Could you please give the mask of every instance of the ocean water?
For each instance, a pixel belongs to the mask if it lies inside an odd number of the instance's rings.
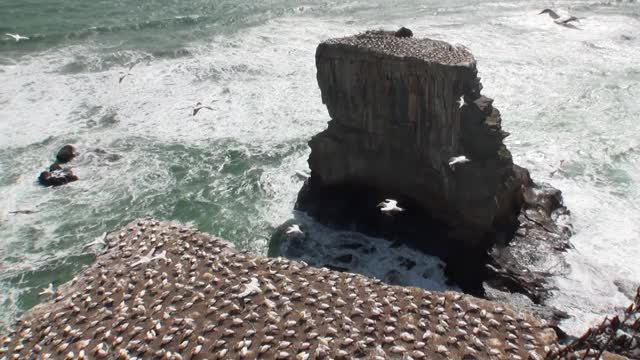
[[[97,251],[85,245],[138,217],[149,214],[161,219],[179,220],[232,241],[240,248],[266,255],[269,239],[279,225],[295,216],[324,235],[327,243],[317,245],[326,252],[341,239],[379,244],[379,239],[366,239],[357,234],[330,231],[291,211],[301,183],[294,172],[307,169],[308,139],[326,127],[328,116],[315,81],[314,47],[326,38],[351,34],[371,28],[408,26],[415,34],[462,44],[474,52],[486,93],[503,113],[503,128],[513,134],[506,140],[516,162],[530,169],[535,180],[548,182],[563,191],[575,228],[574,249],[567,253],[571,273],[551,279],[557,288],[551,302],[573,316],[563,324],[570,333],[577,334],[599,318],[630,301],[628,290],[640,281],[640,60],[640,3],[633,1],[446,1],[194,0],[97,1],[63,0],[0,0],[0,33],[18,33],[31,39],[19,42],[0,36],[0,323],[8,324],[19,314],[40,301],[37,292],[51,282],[58,284],[71,278]],[[81,154],[73,166],[82,180],[57,189],[37,186],[36,176],[52,162],[55,152],[66,143],[76,144]],[[445,287],[437,259],[413,254],[410,249],[394,248],[392,254],[415,256],[417,265],[397,276],[423,287]],[[557,26],[538,12],[544,7],[558,8],[582,18],[576,30]],[[393,259],[360,260],[357,269],[382,277],[399,264]],[[191,117],[192,107],[199,101],[214,108]],[[16,210],[35,210],[34,214],[9,214]],[[129,75],[119,84],[121,72]]]

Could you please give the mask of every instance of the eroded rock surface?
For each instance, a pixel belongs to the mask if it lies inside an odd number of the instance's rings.
[[[557,347],[555,334],[550,328],[527,313],[516,312],[508,306],[452,292],[431,292],[416,288],[392,286],[356,274],[332,271],[281,258],[264,258],[236,251],[223,240],[177,224],[145,219],[130,224],[119,233],[113,233],[106,238],[107,249],[74,279],[56,290],[55,298],[34,308],[22,316],[8,336],[0,338],[0,357],[25,359],[34,358],[99,358],[234,359],[238,358],[295,359],[407,358],[420,359],[478,359],[518,357],[524,359],[539,359]]]
[[[317,79],[331,119],[327,129],[312,138],[309,162],[312,174],[299,194],[296,207],[326,224],[406,243],[446,260],[448,275],[467,292],[484,295],[483,283],[496,289],[523,293],[536,303],[542,303],[549,292],[548,275],[567,269],[560,251],[569,247],[570,228],[563,225],[568,214],[559,191],[543,184],[534,184],[526,170],[515,165],[502,140],[509,134],[502,130],[500,112],[493,105],[493,100],[483,95],[474,57],[466,48],[435,40],[400,37],[389,31],[375,31],[349,37],[329,40],[319,45],[316,53]],[[375,205],[387,198],[397,199],[405,211],[390,217],[381,214]],[[449,166],[450,158],[465,155],[471,162]]]

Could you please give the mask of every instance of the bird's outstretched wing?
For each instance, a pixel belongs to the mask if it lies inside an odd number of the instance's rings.
[[[567,24],[573,21],[578,21],[579,23],[579,19],[577,17],[573,16],[563,16],[553,20],[558,24]]]

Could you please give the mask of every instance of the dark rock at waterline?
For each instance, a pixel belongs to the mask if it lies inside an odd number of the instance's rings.
[[[563,205],[560,191],[547,185],[534,183],[526,170],[514,164],[510,153],[502,141],[509,134],[501,129],[501,114],[493,105],[493,100],[482,95],[474,57],[466,49],[430,39],[398,38],[390,31],[370,31],[356,36],[329,40],[319,45],[316,53],[317,79],[331,118],[327,129],[311,138],[310,176],[299,193],[296,208],[333,227],[357,231],[403,243],[442,258],[447,263],[445,274],[467,292],[484,296],[486,287],[525,294],[534,304],[543,304],[551,289],[546,280],[550,276],[567,270],[562,251],[569,247],[570,227],[565,224],[569,214]],[[376,205],[384,198],[394,198],[405,211],[392,217],[382,215]],[[452,168],[448,164],[450,157],[464,155],[472,161]]]
[[[78,177],[74,174],[73,169],[67,168],[50,171],[45,171],[40,174],[38,178],[39,183],[44,186],[58,186],[66,184],[70,182],[77,181]]]
[[[408,38],[413,37],[413,32],[409,29],[405,27],[401,27],[400,29],[396,31],[394,35],[397,37],[404,38]]]
[[[74,146],[70,145],[64,145],[58,152],[56,156],[56,158],[57,162],[63,164],[68,162],[72,160],[77,154],[76,149]]]
[[[49,168],[49,172],[53,172],[58,170],[62,170],[63,168],[58,162],[54,162]]]

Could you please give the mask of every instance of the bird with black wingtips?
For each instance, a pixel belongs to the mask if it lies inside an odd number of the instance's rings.
[[[120,72],[121,76],[119,78],[119,83],[123,83],[121,82],[128,76],[133,74],[130,72],[137,63],[133,63],[130,67],[129,65],[128,71],[126,73],[122,72]]]
[[[200,102],[198,102],[194,108],[193,111],[192,116],[196,116],[199,111],[203,109],[212,110],[214,109],[209,106],[204,105]]]
[[[569,23],[575,21],[580,21],[577,17],[569,15],[565,15],[561,16],[559,15],[554,11],[550,9],[546,8],[539,13],[539,15],[547,13],[551,19],[553,19],[554,23],[558,24],[563,26],[575,28],[575,26]]]

